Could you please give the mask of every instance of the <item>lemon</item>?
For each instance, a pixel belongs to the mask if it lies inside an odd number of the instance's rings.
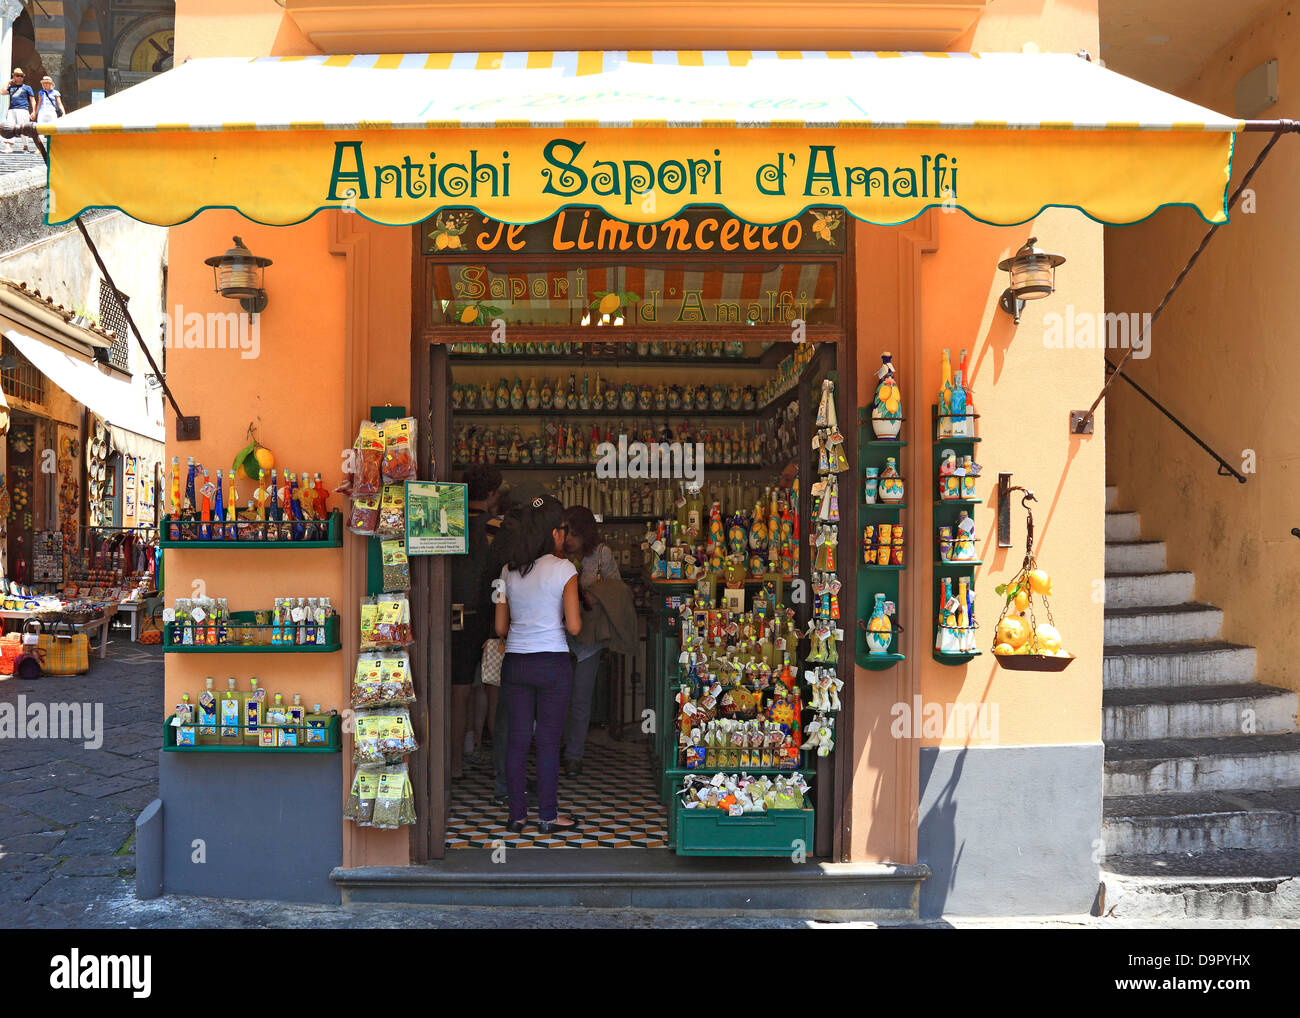
[[[471,305],[466,307],[462,312],[460,318],[461,323],[466,324],[471,324],[478,318],[479,312],[477,307]]]
[[[601,315],[612,314],[619,306],[621,302],[620,294],[614,293],[607,293],[601,300],[598,307],[598,311]]]
[[[1045,623],[1038,625],[1034,633],[1034,643],[1046,653],[1054,653],[1061,648],[1061,637],[1059,631],[1052,625]]]
[[[1033,592],[1043,596],[1052,596],[1052,582],[1050,576],[1044,571],[1040,569],[1036,569],[1029,572],[1027,576],[1030,588]]]
[[[999,622],[996,633],[996,643],[1005,643],[1015,648],[1019,648],[1026,643],[1030,635],[1029,626],[1023,618],[1017,615],[1008,615]]]
[[[993,653],[999,655],[1007,655],[1015,653],[1015,649],[1010,644],[1004,643],[998,643],[993,649]]]
[[[259,446],[255,452],[255,456],[263,474],[269,471],[275,466],[275,460],[273,455],[270,450]]]
[[[1014,595],[1014,605],[1017,610],[1023,612],[1028,609],[1029,599],[1028,592],[1022,588]]]

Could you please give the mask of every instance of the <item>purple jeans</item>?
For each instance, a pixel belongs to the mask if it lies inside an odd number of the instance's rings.
[[[527,759],[530,744],[535,738],[537,761],[539,820],[546,822],[556,820],[561,738],[568,710],[572,683],[572,667],[568,651],[524,654],[506,653],[503,658],[501,691],[508,713],[507,781],[509,793],[509,818],[511,822],[522,821],[527,815],[526,782]]]

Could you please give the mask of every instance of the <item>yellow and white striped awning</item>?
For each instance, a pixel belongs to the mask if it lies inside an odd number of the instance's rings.
[[[446,205],[474,205],[487,215],[510,222],[535,222],[568,205],[595,205],[626,221],[659,222],[689,204],[716,204],[753,223],[790,219],[809,205],[838,205],[873,223],[902,223],[931,206],[948,204],[990,223],[1026,222],[1046,206],[1074,206],[1105,222],[1136,222],[1164,204],[1190,204],[1208,220],[1222,222],[1234,133],[1244,125],[1066,54],[650,51],[351,55],[195,60],[37,129],[53,137],[50,222],[63,222],[89,207],[110,206],[160,226],[181,222],[206,207],[231,207],[260,222],[287,225],[325,208],[347,207],[382,223],[418,222]]]

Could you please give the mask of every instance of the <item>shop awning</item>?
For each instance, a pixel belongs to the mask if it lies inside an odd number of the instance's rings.
[[[326,208],[350,208],[382,224],[410,224],[448,205],[474,205],[487,216],[516,223],[540,221],[568,205],[597,205],[624,221],[661,222],[688,204],[716,204],[751,222],[773,223],[794,217],[809,206],[841,206],[860,219],[883,224],[906,222],[928,207],[948,204],[995,225],[1026,222],[1048,206],[1076,207],[1098,221],[1136,222],[1163,205],[1191,205],[1208,221],[1223,221],[1234,134],[1245,125],[1067,54],[669,51],[484,53],[196,59],[37,129],[52,137],[49,222],[65,222],[90,207],[116,207],[145,222],[170,226],[211,207],[232,208],[261,223],[289,225]]]
[[[151,410],[141,392],[128,380],[103,372],[97,364],[54,347],[42,340],[11,329],[4,334],[26,359],[54,384],[106,420],[113,435],[115,448],[128,454],[161,461],[164,454],[165,431],[160,410]]]

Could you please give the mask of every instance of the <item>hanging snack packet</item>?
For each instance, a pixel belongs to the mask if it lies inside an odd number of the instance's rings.
[[[405,484],[396,484],[385,484],[382,491],[377,524],[375,531],[376,535],[392,537],[405,537]]]
[[[351,510],[348,525],[348,529],[355,533],[365,536],[373,535],[376,531],[379,522],[381,498],[379,494],[374,494],[354,497],[351,504]]]
[[[413,825],[417,820],[413,791],[406,766],[402,765],[402,769],[404,780],[401,808],[398,822],[403,825]]]
[[[352,492],[353,496],[379,494],[382,482],[382,466],[384,455],[384,441],[379,425],[372,421],[362,421],[355,444],[354,467]]]
[[[377,623],[375,629],[374,638],[378,646],[397,648],[413,645],[414,638],[410,617],[410,606],[406,595],[401,593],[380,595],[377,604]]]
[[[417,746],[407,709],[402,708],[380,712],[377,716],[377,727],[376,742],[378,751],[387,761],[396,762],[402,756],[415,752]]]
[[[343,810],[343,817],[361,826],[372,826],[372,819],[375,806],[379,780],[385,769],[380,765],[362,765],[357,769],[351,789]]]
[[[369,597],[362,600],[359,612],[360,642],[360,650],[365,651],[378,649],[380,645],[377,639],[376,632],[379,620],[379,607],[374,597]]]
[[[416,418],[408,417],[384,422],[382,429],[384,444],[384,453],[382,465],[382,476],[385,483],[398,482],[417,479],[418,473],[415,452],[416,426]]]
[[[404,651],[397,655],[381,657],[379,663],[380,673],[379,682],[381,699],[387,705],[398,705],[414,703],[415,698],[409,657]]]
[[[386,761],[379,747],[379,734],[382,717],[379,711],[358,712],[355,717],[355,726],[353,734],[353,762],[359,764],[381,764]]]
[[[403,805],[409,781],[406,765],[386,767],[379,777],[372,823],[374,827],[384,829],[393,829],[413,821],[403,820]]]
[[[369,709],[384,705],[387,701],[383,694],[383,684],[382,657],[377,653],[363,653],[358,656],[351,692],[352,706],[359,709]]]
[[[409,566],[404,540],[393,539],[381,541],[382,573],[382,592],[389,593],[409,591],[411,586]]]

